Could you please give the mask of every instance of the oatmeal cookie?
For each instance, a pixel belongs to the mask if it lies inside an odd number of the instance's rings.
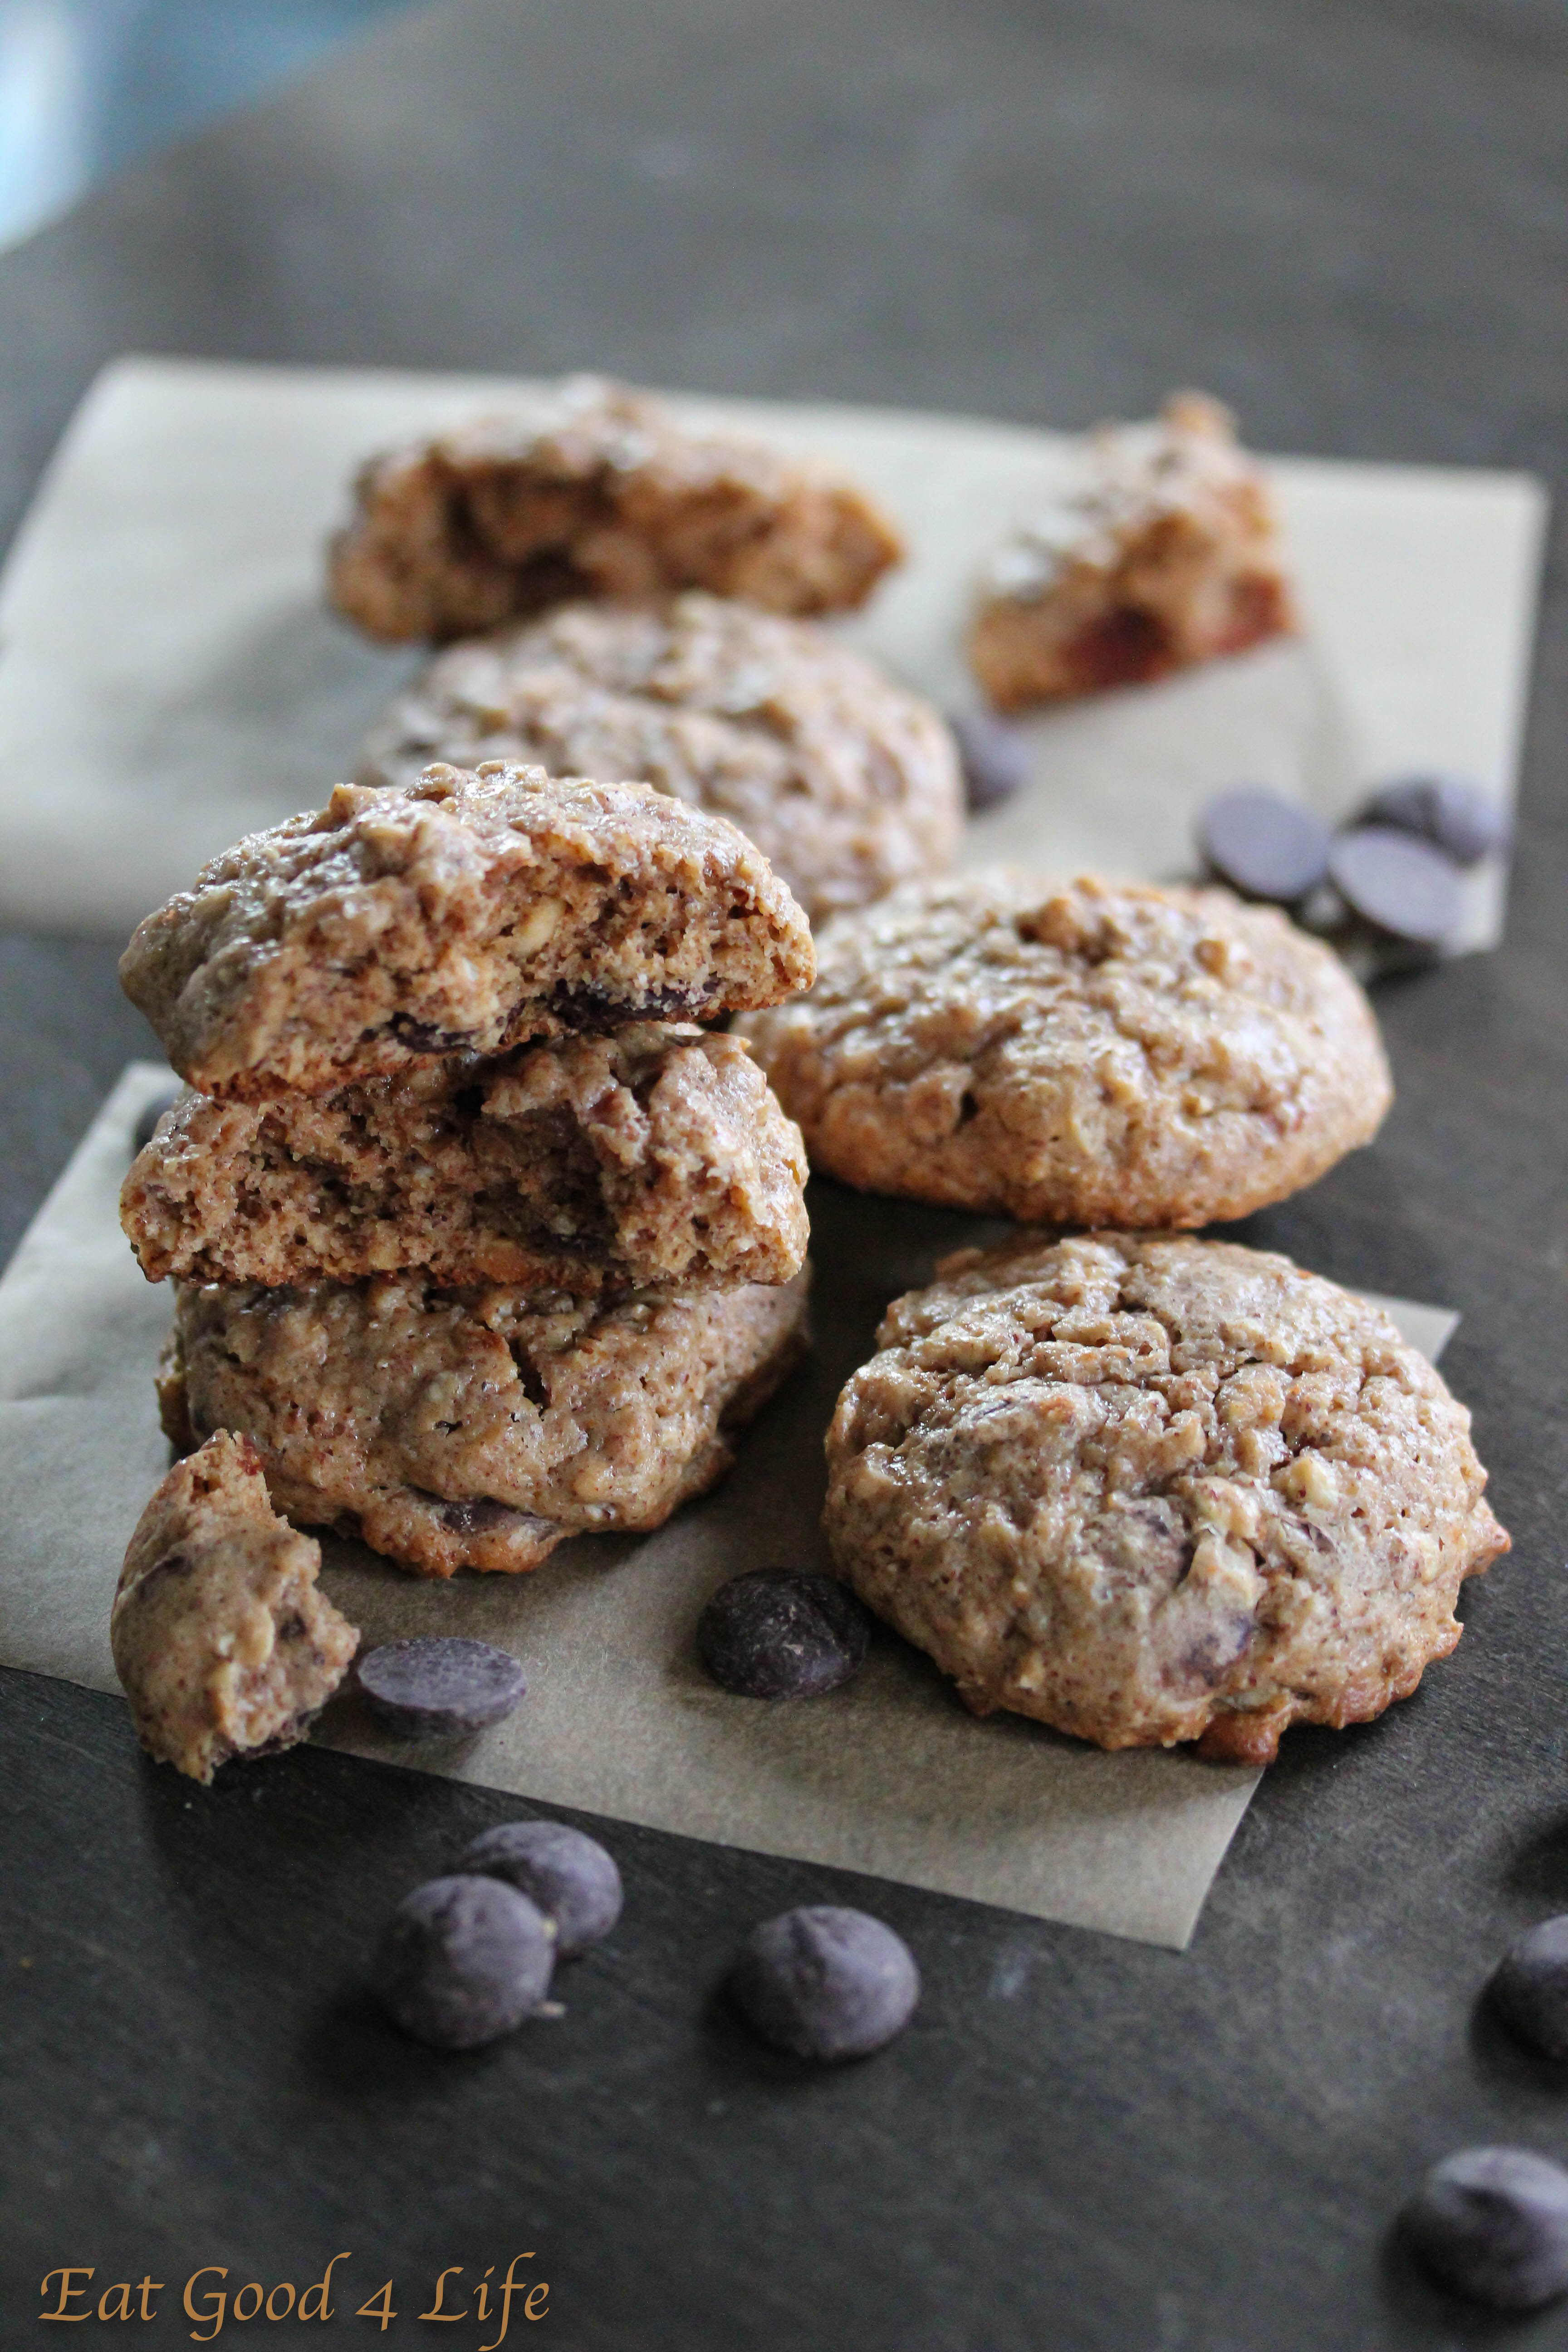
[[[800,1269],[807,1242],[805,1146],[740,1039],[674,1024],[634,1024],[610,1036],[531,1045],[493,1062],[458,1058],[311,1096],[234,1104],[187,1092],[133,1162],[121,1194],[121,1223],[148,1277],[279,1285],[352,1281],[379,1273],[420,1269],[440,1284],[493,1282],[580,1291],[714,1281],[784,1282]]]
[[[228,1757],[280,1749],[299,1740],[345,1673],[358,1645],[358,1633],[317,1589],[320,1546],[279,1519],[269,1504],[259,1456],[247,1440],[219,1430],[164,1477],[142,1515],[126,1553],[110,1622],[112,1655],[142,1742],[151,1754],[205,1783]]]
[[[120,965],[121,982],[188,1084],[209,1095],[255,1101],[290,1087],[310,1094],[458,1053],[498,1054],[531,1037],[609,1032],[629,1022],[769,1003],[810,982],[815,962],[806,919],[763,857],[731,824],[640,785],[550,779],[542,769],[487,762],[474,774],[437,764],[414,784],[384,792],[339,785],[325,808],[244,838],[137,929]]]
[[[822,937],[817,985],[796,1004],[742,1022],[786,1111],[801,1123],[813,1166],[860,1188],[1039,1222],[1184,1228],[1246,1214],[1313,1181],[1377,1130],[1392,1094],[1375,1020],[1362,991],[1332,953],[1273,910],[1242,906],[1221,890],[1170,890],[1081,879],[1066,886],[994,872],[908,887],[873,908],[836,919]]]
[[[387,641],[467,636],[577,596],[645,597],[696,586],[780,613],[808,615],[858,606],[903,550],[897,529],[849,480],[744,440],[685,429],[658,400],[602,379],[576,376],[500,414],[371,459],[359,473],[353,517],[330,550],[330,593],[338,609],[373,636]]]
[[[1294,629],[1296,619],[1268,487],[1256,464],[1237,446],[1229,412],[1201,394],[1173,396],[1153,423],[1100,426],[1089,439],[1076,477],[1055,503],[1020,526],[997,550],[986,569],[968,644],[972,667],[992,703],[1005,710],[1156,677]]]
[[[933,708],[885,677],[872,663],[816,627],[694,592],[656,606],[574,604],[539,623],[449,647],[395,705],[367,743],[359,781],[374,785],[408,782],[433,758],[466,766],[494,757],[536,761],[552,772],[634,778],[732,821],[764,855],[815,921],[952,864],[963,825],[963,788],[952,735]]]
[[[514,1572],[537,1566],[563,1537],[576,1532],[652,1529],[729,1467],[732,1437],[777,1388],[805,1345],[805,1272],[788,1284],[636,1292],[595,1300],[500,1287],[440,1290],[416,1276],[317,1288],[180,1287],[173,1342],[159,1385],[165,1426],[177,1445],[220,1425],[242,1431],[257,1444],[275,1500],[292,1520],[355,1533],[405,1569],[439,1578],[463,1567]]]
[[[1458,1643],[1457,1589],[1510,1545],[1487,1503],[1467,1412],[1381,1310],[1276,1255],[1192,1238],[1102,1234],[1059,1242],[1027,1233],[990,1252],[963,1251],[939,1265],[935,1284],[893,1302],[878,1336],[879,1352],[846,1384],[827,1439],[830,1479],[825,1522],[838,1570],[868,1605],[933,1657],[977,1714],[1006,1707],[1108,1748],[1197,1742],[1205,1755],[1263,1764],[1294,1720],[1341,1726],[1373,1717]]]

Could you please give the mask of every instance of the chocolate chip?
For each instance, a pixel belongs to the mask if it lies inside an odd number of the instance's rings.
[[[447,1030],[400,1012],[393,1015],[390,1024],[392,1034],[413,1052],[443,1055],[460,1052],[472,1043],[475,1032]]]
[[[870,1617],[847,1588],[827,1574],[763,1569],[742,1574],[721,1586],[703,1609],[697,1626],[697,1649],[710,1674],[727,1689],[744,1696],[768,1699],[817,1695],[839,1685],[858,1670],[869,1650]]]
[[[958,750],[969,811],[976,814],[1007,801],[1027,781],[1030,766],[1030,746],[1022,730],[989,713],[950,714],[948,722]]]
[[[1462,914],[1458,881],[1451,862],[1427,843],[1389,827],[1358,827],[1336,837],[1330,851],[1329,872],[1335,887],[1352,912],[1392,939],[1430,950],[1453,936]]]
[[[549,1986],[554,1958],[554,1935],[537,1907],[516,1889],[487,1875],[456,1875],[435,1880],[419,1886],[401,1903],[380,1940],[374,1965],[374,1988],[390,2016],[406,2033],[438,2047],[476,2047],[514,2029],[539,2005]]]
[[[618,996],[588,983],[562,983],[551,991],[546,1001],[549,1010],[568,1031],[590,1034],[606,1033],[634,1022],[697,1019],[713,997],[718,985],[717,980],[691,987],[668,986],[645,990],[633,998]]]
[[[560,1822],[531,1821],[502,1824],[479,1835],[465,1851],[458,1865],[464,1872],[495,1876],[524,1894],[556,1927],[558,1958],[573,1958],[607,1934],[619,1917],[623,1903],[622,1883],[616,1865],[605,1849],[585,1834]]]
[[[455,1637],[435,1637],[384,1643],[363,1654],[357,1667],[358,1683],[373,1715],[384,1728],[405,1739],[449,1739],[474,1733],[508,1717],[524,1695],[526,1684],[522,1667],[510,1653],[478,1640]]]
[[[1331,838],[1327,826],[1311,812],[1261,787],[1241,787],[1216,796],[1205,806],[1197,829],[1198,847],[1208,867],[1247,898],[1279,904],[1294,903],[1321,884],[1328,868]]]
[[[868,2054],[889,2042],[907,2023],[920,2000],[920,1979],[914,1959],[901,1939],[881,1922],[856,1909],[834,1906],[806,1906],[784,1913],[755,1928],[743,1945],[728,1979],[731,1997],[752,2029],[763,2039],[804,2057],[835,2061]]]
[[[132,1148],[133,1156],[143,1150],[151,1140],[160,1119],[180,1100],[180,1090],[175,1088],[160,1094],[146,1105],[139,1115],[132,1129]]]
[[[1420,2260],[1443,2284],[1475,2301],[1500,2311],[1531,2310],[1568,2291],[1568,2175],[1557,2164],[1525,2149],[1489,2146],[1459,2151],[1435,2167],[1401,2217],[1405,2236]]]
[[[1397,830],[1426,840],[1461,867],[1469,868],[1492,853],[1506,850],[1512,832],[1508,814],[1493,798],[1461,778],[1436,774],[1402,779],[1384,785],[1370,797],[1356,823]]]
[[[1544,1921],[1529,1930],[1511,1946],[1491,1978],[1489,1991],[1498,2011],[1516,2034],[1555,2061],[1568,2061],[1568,1915]]]

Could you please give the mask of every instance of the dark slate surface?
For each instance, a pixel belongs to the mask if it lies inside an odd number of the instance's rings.
[[[1451,1359],[1517,1549],[1463,1604],[1471,1633],[1414,1701],[1357,1733],[1291,1733],[1183,1958],[912,1893],[613,1827],[629,1895],[623,1927],[563,1982],[569,2014],[487,2054],[441,2061],[384,2032],[360,1990],[365,1948],[393,1901],[510,1802],[321,1753],[294,1753],[198,1792],[139,1759],[117,1704],[27,1677],[4,1677],[5,2342],[33,2342],[42,2272],[65,2261],[167,2283],[145,2343],[190,2341],[175,2290],[199,2263],[300,2286],[345,2247],[334,2326],[353,2342],[431,2343],[430,2283],[447,2263],[550,2279],[552,2337],[571,2347],[1174,2352],[1568,2343],[1564,2313],[1501,2326],[1445,2305],[1386,2246],[1388,2216],[1423,2166],[1457,2143],[1500,2137],[1568,2157],[1568,2078],[1509,2048],[1475,2005],[1488,1966],[1519,1926],[1568,1904],[1563,1408],[1568,1270],[1568,1024],[1563,1019],[1565,670],[1560,556],[1550,582],[1508,950],[1382,992],[1401,1100],[1379,1145],[1252,1229],[1328,1273],[1461,1307]],[[1567,470],[1567,26],[1542,0],[910,0],[889,9],[818,0],[496,0],[405,20],[274,104],[145,168],[0,264],[0,530],[7,530],[90,373],[121,348],[545,370],[584,363],[712,389],[860,397],[1074,424],[1195,378],[1233,399],[1263,446]],[[758,2053],[711,1998],[728,1952],[757,1916],[806,1898],[866,1901],[911,1942],[929,1989],[913,2031],[868,2065],[823,2078]],[[12,1242],[140,1033],[101,948],[20,938],[0,946],[4,1237]],[[399,2320],[384,2336],[353,2311],[390,2273]],[[439,2341],[489,2344],[471,2319]]]

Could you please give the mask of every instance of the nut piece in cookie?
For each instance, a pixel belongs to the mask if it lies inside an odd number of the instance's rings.
[[[271,1508],[258,1452],[247,1440],[220,1430],[168,1474],[149,1501],[128,1547],[110,1621],[112,1654],[142,1742],[151,1754],[205,1783],[229,1757],[273,1751],[297,1742],[345,1674],[358,1644],[358,1633],[317,1589],[320,1546],[287,1525]]]
[[[174,1443],[218,1426],[244,1430],[261,1454],[271,1492],[294,1521],[350,1531],[412,1572],[443,1578],[462,1567],[511,1572],[535,1568],[563,1537],[576,1532],[652,1529],[729,1468],[735,1434],[773,1394],[805,1349],[805,1271],[790,1283],[623,1293],[595,1299],[500,1287],[440,1289],[416,1275],[308,1290],[214,1286],[179,1289],[174,1336],[159,1387],[165,1426]]]
[[[733,822],[764,855],[814,920],[880,897],[901,881],[946,869],[954,857],[963,824],[963,793],[953,739],[937,710],[821,629],[694,592],[653,606],[573,604],[544,620],[449,647],[393,706],[367,742],[358,778],[370,785],[411,782],[432,759],[468,767],[489,758],[538,761],[552,773],[632,777]]]
[[[1153,678],[1292,630],[1296,625],[1269,490],[1258,467],[1237,446],[1229,412],[1201,394],[1174,395],[1152,423],[1103,425],[1089,436],[1075,476],[1053,505],[1018,527],[989,561],[969,639],[970,662],[984,689],[999,709],[1011,709]]]
[[[1363,992],[1332,952],[1271,909],[1242,906],[1221,890],[1168,890],[1083,878],[1065,886],[1007,872],[911,886],[829,926],[820,940],[817,984],[798,1003],[742,1022],[787,1113],[800,1122],[813,1166],[862,1189],[1045,1223],[1184,1228],[1241,1216],[1311,1181],[1374,1134],[1391,1100],[1391,1080],[1374,1018]]]
[[[1487,1502],[1466,1411],[1380,1309],[1276,1255],[1193,1238],[1101,1234],[1057,1242],[1037,1233],[944,1260],[932,1285],[893,1302],[878,1335],[879,1351],[845,1386],[829,1433],[826,1526],[837,1569],[870,1607],[935,1659],[975,1713],[1013,1710],[1110,1748],[1198,1741],[1205,1755],[1265,1764],[1292,1721],[1343,1726],[1375,1717],[1458,1643],[1458,1586],[1510,1546]]]
[[[339,785],[325,808],[244,838],[138,928],[119,966],[123,988],[153,1024],[180,1076],[205,1094],[256,1100],[289,1088],[312,1093],[460,1053],[494,1055],[532,1037],[608,1032],[637,1019],[679,1018],[770,1003],[809,983],[815,964],[806,919],[765,860],[732,824],[641,785],[552,780],[542,770],[495,763],[472,773],[436,765],[415,784],[384,792]]]
[[[312,1095],[237,1104],[188,1093],[132,1163],[121,1194],[121,1223],[148,1278],[265,1284],[348,1282],[375,1274],[420,1269],[445,1285],[491,1281],[584,1293],[662,1283],[785,1282],[800,1269],[807,1244],[805,1147],[740,1038],[673,1024],[633,1024],[608,1038],[577,1038],[527,1046],[490,1063],[455,1058]]]
[[[660,401],[611,382],[575,376],[506,412],[369,460],[355,482],[355,514],[331,547],[330,591],[336,608],[375,638],[450,640],[575,597],[648,597],[692,586],[780,613],[809,615],[858,606],[903,550],[896,527],[847,479],[742,439],[684,428]]]

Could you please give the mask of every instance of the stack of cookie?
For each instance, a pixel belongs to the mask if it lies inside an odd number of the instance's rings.
[[[121,1199],[122,1223],[150,1278],[177,1277],[176,1327],[161,1388],[166,1428],[182,1451],[223,1428],[251,1441],[276,1504],[295,1522],[351,1529],[401,1565],[426,1576],[533,1567],[570,1531],[654,1527],[727,1465],[730,1433],[767,1399],[803,1342],[805,1274],[804,1148],[741,1040],[697,1028],[692,1016],[771,1005],[810,983],[815,961],[805,918],[761,856],[730,824],[643,786],[567,781],[497,761],[470,773],[442,767],[391,791],[340,786],[325,809],[245,839],[137,929],[121,976],[189,1087],[132,1167]]]

